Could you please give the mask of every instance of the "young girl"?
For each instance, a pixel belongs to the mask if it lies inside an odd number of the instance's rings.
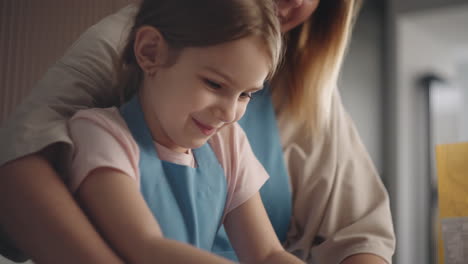
[[[276,16],[270,0],[185,0],[144,0],[141,5],[127,45],[123,51],[120,83],[123,87],[122,97],[125,102],[120,108],[92,109],[79,111],[69,122],[70,135],[76,144],[69,170],[71,190],[103,236],[122,258],[128,263],[227,263],[228,261],[209,253],[212,249],[218,229],[223,223],[240,260],[249,263],[302,263],[299,259],[284,251],[271,225],[258,193],[268,175],[253,153],[243,131],[236,122],[242,117],[253,93],[259,90],[278,64],[281,48],[281,36]]]

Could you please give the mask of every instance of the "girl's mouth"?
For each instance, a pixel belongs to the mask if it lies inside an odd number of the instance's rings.
[[[213,134],[216,130],[215,128],[204,124],[200,122],[194,118],[192,118],[194,122],[204,135],[209,136]]]

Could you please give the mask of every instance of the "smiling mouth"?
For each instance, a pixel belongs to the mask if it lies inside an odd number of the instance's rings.
[[[206,125],[193,118],[192,118],[194,122],[204,135],[208,136],[213,135],[216,130],[216,128]]]

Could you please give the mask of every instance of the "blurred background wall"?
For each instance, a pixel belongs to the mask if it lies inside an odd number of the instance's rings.
[[[382,126],[383,106],[382,105],[384,69],[384,40],[385,34],[384,27],[385,23],[384,16],[384,1],[380,0],[374,0],[370,1],[365,1],[363,8],[357,21],[355,26],[347,56],[344,62],[343,68],[338,86],[342,96],[343,102],[353,118],[364,143],[368,150],[376,166],[377,169],[381,174],[383,169],[382,150]]]
[[[76,40],[80,33],[106,15],[110,14],[126,4],[129,0],[84,0],[74,1],[52,0],[0,0],[0,56],[1,60],[0,69],[0,124],[6,119],[9,114],[34,85],[50,66],[63,55],[66,49]]]

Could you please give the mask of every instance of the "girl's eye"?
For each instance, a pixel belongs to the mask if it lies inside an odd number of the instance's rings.
[[[208,79],[204,79],[205,84],[207,84],[210,88],[217,89],[221,89],[222,87],[222,85],[216,82],[212,81]]]
[[[250,100],[252,97],[252,93],[250,92],[243,92],[245,93],[241,93],[240,98],[245,99],[249,98]]]

